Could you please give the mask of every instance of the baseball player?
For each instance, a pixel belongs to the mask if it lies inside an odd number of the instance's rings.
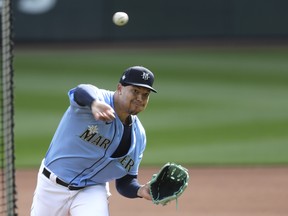
[[[146,146],[146,137],[144,128],[136,115],[145,109],[148,103],[150,92],[157,92],[152,86],[154,81],[154,74],[148,69],[141,66],[134,66],[125,70],[119,82],[115,91],[104,90],[89,84],[81,84],[67,92],[71,103],[61,120],[39,169],[38,177],[31,210],[31,216],[108,216],[109,181],[115,180],[116,188],[121,195],[130,198],[142,197],[147,200],[151,200],[148,183],[140,185],[137,179],[139,166]]]

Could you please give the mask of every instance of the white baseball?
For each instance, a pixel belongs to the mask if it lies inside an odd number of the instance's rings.
[[[116,12],[113,16],[112,21],[113,19],[114,24],[118,26],[124,26],[126,23],[127,25],[127,23],[129,19],[128,15],[124,12]]]

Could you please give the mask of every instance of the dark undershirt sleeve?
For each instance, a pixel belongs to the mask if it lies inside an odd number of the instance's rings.
[[[139,196],[137,194],[138,190],[140,187],[138,180],[136,175],[127,175],[119,179],[116,179],[115,183],[117,191],[122,195],[128,198],[139,198]]]
[[[74,92],[74,99],[78,105],[79,104],[81,106],[87,106],[91,107],[92,102],[95,100],[87,91],[80,87],[77,87]]]

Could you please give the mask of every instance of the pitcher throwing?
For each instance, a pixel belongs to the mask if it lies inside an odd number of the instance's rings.
[[[108,216],[109,181],[115,180],[117,191],[122,195],[129,198],[141,197],[151,201],[148,183],[140,184],[137,179],[139,165],[142,159],[146,144],[146,138],[145,131],[137,115],[146,108],[149,100],[150,92],[157,92],[152,86],[154,81],[154,74],[148,69],[141,66],[134,66],[125,70],[119,82],[115,91],[104,90],[89,84],[81,84],[67,92],[71,103],[61,120],[39,169],[38,177],[31,210],[31,216]]]

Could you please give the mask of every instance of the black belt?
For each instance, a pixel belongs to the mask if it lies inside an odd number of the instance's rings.
[[[70,190],[79,190],[85,188],[83,187],[77,187],[69,184],[63,181],[57,177],[56,179],[56,183],[63,186],[68,188]],[[50,178],[51,172],[45,168],[44,168],[42,172],[42,174],[48,178],[49,180]]]

